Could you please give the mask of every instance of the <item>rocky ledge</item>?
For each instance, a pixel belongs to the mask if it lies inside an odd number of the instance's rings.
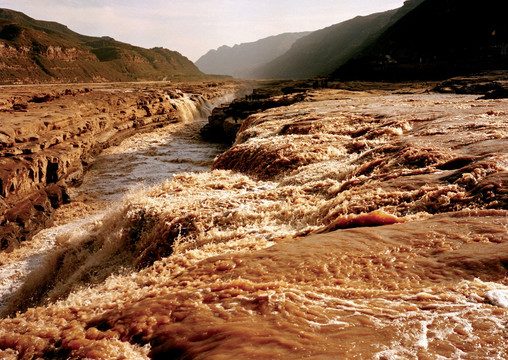
[[[308,91],[312,89],[321,88],[327,84],[326,80],[316,80],[314,81],[274,81],[261,84],[262,86],[253,90],[253,93],[223,106],[215,108],[209,118],[209,123],[202,128],[201,135],[205,140],[229,144],[233,143],[237,133],[241,127],[244,120],[251,115],[268,109],[290,105],[304,100]]]
[[[63,86],[3,86],[0,98],[0,250],[9,250],[30,239],[35,232],[51,224],[51,215],[54,210],[69,200],[66,190],[69,185],[78,184],[93,157],[102,150],[137,132],[142,132],[171,123],[187,120],[189,105],[198,111],[210,101],[234,94],[245,86],[234,82],[204,82],[191,84],[155,83],[106,84]]]
[[[508,71],[503,71],[494,71],[481,74],[466,76],[452,78],[437,84],[434,90],[441,93],[471,94],[472,95],[482,95],[481,99],[497,99],[508,98]]]

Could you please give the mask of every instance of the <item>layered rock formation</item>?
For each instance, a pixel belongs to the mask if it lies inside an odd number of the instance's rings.
[[[197,79],[205,77],[192,62],[177,52],[161,48],[146,49],[119,42],[109,37],[90,37],[73,32],[63,25],[57,23],[35,20],[21,13],[5,9],[0,9],[0,83],[8,84],[15,83],[84,82],[127,81],[186,79]]]
[[[49,225],[51,211],[67,201],[66,187],[79,182],[84,171],[95,154],[136,132],[145,131],[173,122],[189,120],[188,106],[199,109],[210,105],[207,101],[233,94],[243,86],[236,84],[212,83],[171,85],[167,84],[142,84],[63,87],[59,86],[33,87],[4,87],[0,99],[0,184],[0,229],[1,249],[11,249],[32,236],[34,232]]]

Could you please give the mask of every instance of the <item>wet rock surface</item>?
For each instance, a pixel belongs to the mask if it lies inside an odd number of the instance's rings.
[[[243,98],[237,99],[229,104],[215,108],[209,118],[209,123],[202,128],[200,133],[203,139],[214,142],[232,144],[243,122],[248,116],[271,108],[287,106],[304,100],[306,92],[314,88],[319,88],[327,84],[326,80],[306,81],[297,82],[293,81],[271,82],[265,84],[259,88],[254,89],[252,94],[247,95]]]

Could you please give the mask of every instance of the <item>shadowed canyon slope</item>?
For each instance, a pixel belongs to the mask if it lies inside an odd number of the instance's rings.
[[[391,18],[397,11],[393,10],[383,13],[360,17],[314,32],[296,42],[289,51],[277,58],[253,71],[254,77],[263,78],[301,79],[327,75],[335,70],[355,53],[369,38],[374,36],[387,25]]]
[[[201,71],[210,74],[219,74],[230,75],[240,78],[248,78],[253,76],[253,70],[285,53],[292,46],[295,41],[304,36],[309,34],[309,32],[302,32],[300,33],[287,33],[273,36],[250,43],[244,43],[231,47],[227,46],[223,46],[215,50],[211,50],[206,54],[201,57],[195,63]]]
[[[507,6],[505,0],[490,0],[480,3],[470,0],[465,1],[455,0],[413,0],[405,2],[401,8],[366,16],[361,16],[311,33],[297,40],[287,52],[250,72],[251,77],[260,78],[301,79],[325,76],[342,79],[386,80],[406,80],[428,78],[442,79],[452,76],[487,70],[505,69],[508,65],[508,34],[506,17]]]
[[[21,13],[5,9],[0,9],[0,83],[35,83],[58,82],[85,82],[163,80],[198,78],[205,77],[192,62],[177,52],[162,48],[145,49],[120,42],[108,37],[91,37],[78,34],[58,23],[35,20]]]
[[[359,16],[355,18],[314,32],[296,41],[292,47],[284,54],[253,70],[250,74],[256,78],[268,78],[301,79],[327,75],[343,64],[370,41],[374,40],[386,27],[399,19],[423,0],[413,0],[406,2],[402,8],[365,16]]]
[[[508,68],[508,23],[505,15],[508,9],[506,0],[488,0],[480,2],[469,0],[427,0],[388,29],[374,42],[336,72],[334,76],[345,79],[404,79],[427,78],[444,78],[456,75],[486,70],[503,69]]]

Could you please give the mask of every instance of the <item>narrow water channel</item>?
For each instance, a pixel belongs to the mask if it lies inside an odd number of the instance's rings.
[[[199,131],[207,122],[208,117],[214,106],[208,102],[201,105],[181,109],[184,120],[180,123],[172,124],[149,133],[139,134],[125,140],[119,145],[106,149],[95,160],[84,177],[82,184],[78,187],[70,190],[71,199],[87,203],[94,202],[111,202],[119,199],[127,192],[141,186],[152,186],[165,180],[171,179],[173,175],[186,172],[196,172],[209,170],[214,158],[225,149],[225,145],[206,142],[200,138]]]

